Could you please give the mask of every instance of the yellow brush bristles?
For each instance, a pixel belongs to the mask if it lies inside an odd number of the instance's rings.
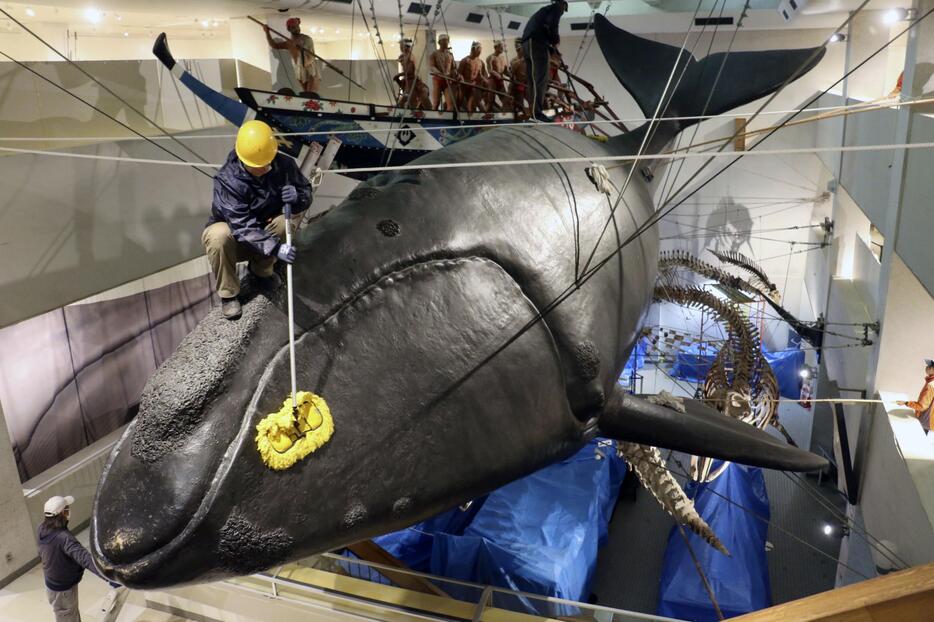
[[[296,400],[298,407],[297,423],[293,413],[291,396],[285,400],[280,410],[265,417],[256,425],[257,433],[256,440],[257,448],[264,463],[270,468],[276,470],[285,470],[325,444],[332,436],[334,429],[333,421],[327,403],[322,397],[310,392],[301,391],[296,393]]]

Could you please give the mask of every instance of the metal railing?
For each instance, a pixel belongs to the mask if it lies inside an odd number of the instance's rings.
[[[252,579],[269,584],[267,596],[274,598],[288,598],[282,594],[283,587],[313,598],[326,596],[329,601],[343,601],[350,605],[380,606],[396,613],[403,612],[414,619],[439,620],[468,620],[482,622],[487,610],[506,611],[527,616],[531,619],[546,618],[557,618],[599,622],[680,622],[676,619],[581,602],[443,577],[330,553],[326,553],[302,561],[295,565],[280,567],[275,572],[252,575]],[[348,591],[338,591],[330,587],[325,588],[303,581],[299,578],[282,576],[285,571],[303,567],[389,586],[393,586],[392,575],[408,575],[435,587],[436,598],[448,598],[459,603],[471,605],[460,609],[461,613],[454,615],[408,603],[378,601],[370,594],[365,596]]]

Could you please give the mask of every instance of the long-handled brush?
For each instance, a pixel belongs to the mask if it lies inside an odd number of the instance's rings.
[[[328,441],[334,430],[333,421],[327,404],[323,398],[310,392],[296,390],[296,376],[292,264],[287,264],[286,268],[291,392],[280,410],[265,417],[257,425],[257,448],[265,464],[275,470],[287,469]],[[286,232],[286,245],[292,245],[291,223],[292,217],[292,206],[285,203],[284,212]]]

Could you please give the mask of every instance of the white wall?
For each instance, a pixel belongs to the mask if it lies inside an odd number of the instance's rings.
[[[4,584],[12,574],[17,572],[36,557],[36,548],[35,537],[21,486],[16,464],[12,454],[10,437],[0,404],[0,518],[0,585]]]
[[[877,538],[894,542],[898,555],[912,566],[934,562],[934,531],[931,520],[922,503],[917,484],[911,474],[885,410],[881,405],[877,405],[872,414],[873,420],[865,465],[860,474],[861,480],[860,502],[867,530]]]
[[[72,60],[149,60],[153,58],[152,45],[160,30],[156,28],[148,32],[134,30],[130,36],[124,37],[121,32],[109,33],[81,33],[76,36],[65,24],[40,23],[30,23],[29,27],[58,50]],[[206,59],[231,58],[231,37],[224,31],[213,32],[197,36],[185,35],[170,35],[169,44],[177,59]],[[18,29],[0,31],[0,49],[19,61],[62,61],[60,57],[34,37]]]
[[[934,332],[931,328],[931,322],[934,317],[934,300],[899,256],[894,255],[886,296],[886,312],[880,342],[879,362],[876,373],[876,388],[882,390],[916,395],[923,384],[924,365],[920,359],[934,357]]]

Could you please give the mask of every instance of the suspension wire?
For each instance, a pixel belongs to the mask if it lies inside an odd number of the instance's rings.
[[[503,7],[497,7],[496,10],[498,18],[500,33],[501,40],[503,44],[504,52],[506,56],[508,65],[507,64],[507,68],[511,66],[511,61],[509,61],[509,57],[507,39],[504,28],[502,15],[503,11]]]
[[[321,136],[359,134],[364,133],[399,132],[403,129],[378,128],[370,130],[343,130],[321,131],[275,132],[275,136]],[[495,128],[507,125],[511,128],[539,127],[543,124],[536,122],[511,122],[506,122],[479,124],[470,124],[470,128],[480,129]],[[81,141],[92,140],[99,141],[128,139],[133,137],[123,136],[110,136],[92,137],[76,136],[74,137],[55,137],[56,141]],[[661,117],[658,121],[700,120],[720,118],[742,117],[746,115],[713,115],[685,117]],[[645,121],[643,117],[639,119],[575,121],[575,125],[594,125]],[[185,134],[178,134],[173,137],[191,140],[214,138],[233,138],[237,134],[213,134],[209,136]],[[0,141],[17,142],[36,142],[54,140],[47,137],[10,137],[0,136]],[[922,98],[899,103],[897,107],[934,103],[934,98]],[[847,108],[855,108],[856,105],[804,109],[802,112],[811,112],[821,110],[841,110]],[[462,129],[463,124],[446,126],[431,126],[435,130]],[[790,114],[796,111],[769,111],[761,113],[763,116],[777,114]],[[149,137],[154,140],[164,140],[172,137],[162,136]],[[742,169],[751,174],[766,177],[754,171]],[[876,110],[874,108],[863,110],[853,110],[854,113]],[[813,190],[812,188],[796,186],[805,190]],[[373,45],[377,58],[379,53]],[[364,14],[360,16],[366,22]],[[441,17],[444,22],[443,11]]]
[[[61,58],[72,67],[76,69],[121,103],[127,108],[139,116],[203,163],[208,162],[202,156],[173,136],[166,130],[104,84],[54,47],[3,8],[0,8],[0,12]]]
[[[701,114],[706,115],[709,109],[710,103],[721,78],[724,68],[735,43],[736,38],[740,29],[743,25],[744,18],[749,7],[749,0],[746,0],[740,14],[736,27],[733,31],[729,44],[718,69],[718,71],[703,108]],[[678,168],[672,179],[671,186],[661,196],[663,205],[670,198],[684,165],[685,160],[681,160],[678,164]],[[686,149],[690,150],[695,143],[700,127],[699,123],[694,126],[691,138]],[[714,38],[716,34],[716,26],[708,49],[707,56],[709,56],[713,46]],[[726,2],[724,0],[724,4],[719,15],[722,17]],[[669,170],[674,167],[670,165]],[[681,136],[679,133],[679,142]]]
[[[703,490],[718,497],[749,514],[758,520],[799,542],[823,556],[843,566],[852,572],[868,580],[869,577],[836,557],[822,550],[774,522],[742,504],[737,502],[706,485]],[[649,460],[654,466],[665,470],[672,474],[689,479],[688,471],[677,457],[672,456],[672,460],[676,463],[681,470],[679,471],[671,468],[667,465]]]
[[[397,122],[401,124],[405,116],[405,112],[411,104],[411,98],[414,91],[420,80],[419,76],[428,48],[427,41],[422,50],[416,69],[414,79],[408,93],[405,94],[404,107],[399,107],[399,118],[390,121],[390,127]],[[426,16],[419,10],[413,41],[417,38],[419,30],[421,25],[422,17],[425,17],[426,25],[426,31],[433,31],[437,20],[439,11],[436,10],[430,24]],[[387,165],[391,162],[391,158],[398,143],[397,137],[394,133],[391,147],[390,148],[385,161]],[[401,0],[398,0],[400,9],[400,28],[401,26]],[[443,0],[437,0],[436,8],[442,4]]]
[[[662,111],[662,116],[666,115],[670,105],[688,70],[688,68],[701,41],[701,39],[706,32],[707,26],[706,21],[698,33],[684,66],[681,70],[676,83],[667,96],[667,100]],[[620,196],[615,203],[608,219],[594,249],[591,253],[590,260],[593,256],[596,251],[596,247],[601,240],[614,215],[619,203]],[[650,145],[662,123],[658,122],[654,126],[650,123],[647,133],[648,138],[646,143]],[[715,23],[714,28],[708,48],[708,55],[712,48],[716,34],[719,29],[719,23]],[[716,82],[719,81],[719,73],[718,73],[707,102],[701,114],[705,115],[710,100],[716,86]],[[707,17],[708,22],[712,19],[713,15],[717,8],[718,0],[714,0],[713,4]],[[721,18],[726,5],[726,0],[723,0],[719,17]],[[691,35],[691,28],[689,25],[686,36]],[[666,167],[666,174],[671,171],[672,166]],[[628,186],[629,178],[624,186],[624,191]],[[679,133],[678,139],[678,143],[680,145],[681,136]],[[630,170],[629,179],[633,173]],[[680,61],[680,55],[676,63]]]
[[[743,23],[744,16],[748,6],[748,0],[746,0],[722,61],[709,92],[701,114],[706,115],[711,101],[720,79],[725,65],[734,45],[736,36]],[[659,195],[662,199],[662,204],[668,197],[670,192],[673,188],[682,169],[685,161],[681,160],[678,164],[678,169],[671,178],[671,187],[667,189],[667,182],[674,165],[667,166],[662,186],[662,191]],[[726,0],[724,0],[714,27],[705,57],[709,56],[712,50],[719,27],[719,22],[722,17],[726,7]],[[695,124],[687,149],[695,142],[701,124]],[[675,152],[679,151],[678,147],[684,134],[679,133]],[[699,40],[701,35],[697,35]],[[716,7],[716,1],[713,6]]]
[[[637,158],[643,155],[643,151],[649,143],[650,136],[654,136],[653,130],[659,123],[656,118],[663,116],[687,69],[693,56],[693,52],[700,39],[700,35],[695,41],[690,52],[676,84],[669,98],[669,90],[680,63],[691,34],[691,27],[689,26],[686,32],[680,49],[675,59],[667,81],[659,97],[657,105],[636,153]],[[583,271],[586,272],[609,226],[614,220],[615,212],[623,198],[637,166],[634,162],[628,172],[625,180],[611,208],[608,216],[593,248],[584,264]],[[690,24],[694,23],[704,0],[698,0],[697,6],[691,19]],[[718,0],[714,0],[714,4],[711,10],[712,14]]]
[[[582,55],[578,64],[574,69],[573,73],[578,74],[583,64],[596,37],[594,36],[588,40],[587,46]],[[603,13],[604,17],[607,15],[611,4],[611,0],[607,0],[605,8]],[[586,36],[586,30],[585,33]]]
[[[420,170],[457,168],[477,168],[522,165],[548,165],[566,163],[590,163],[606,161],[634,161],[692,157],[734,157],[733,153],[706,154],[700,153],[689,153],[676,156],[664,155],[620,156],[611,156],[543,158],[520,160],[426,163],[382,166],[330,169],[321,173],[347,175],[358,173],[377,173],[393,171]],[[800,149],[759,150],[748,153],[742,157],[834,152],[839,153],[926,149],[934,149],[934,142],[879,145]],[[177,162],[170,161],[117,156],[96,156],[46,150],[0,147],[0,151],[15,153],[26,153],[52,156],[84,158],[169,165],[198,166],[213,168],[220,168],[223,164],[181,161]],[[694,190],[676,205],[644,222],[637,231],[631,234],[637,237],[656,224],[677,207],[692,196]],[[611,252],[615,254],[631,241],[623,243]],[[791,205],[773,213],[797,207],[797,205]],[[55,138],[46,138],[45,141],[54,142]],[[699,186],[697,192],[703,187]]]
[[[923,21],[934,10],[933,6],[923,16],[912,22],[903,30],[854,67],[844,73],[839,79],[806,102],[801,108],[805,108],[816,101],[834,87],[858,70],[873,58],[889,47],[896,40]],[[748,153],[756,148],[800,113],[794,113],[777,126],[773,128],[747,150],[686,195],[685,198],[692,196],[705,187]],[[864,0],[857,9],[849,14],[846,20],[835,31],[839,32],[851,22],[863,9],[868,4],[869,0]],[[786,80],[780,89],[771,95],[748,121],[747,125],[771,102],[790,80]],[[687,180],[675,194],[677,195],[707,167],[707,162],[692,177]],[[732,137],[717,150],[718,155],[733,139]],[[683,198],[665,212],[665,214],[676,208],[683,202]],[[819,48],[826,49],[827,41]],[[798,71],[790,77],[797,78]],[[810,62],[810,57],[802,66]],[[667,207],[667,203],[662,206],[663,210]]]
[[[813,224],[811,225],[802,225],[764,229],[756,229],[741,231],[728,231],[737,235],[766,233],[815,228],[822,227],[822,224]],[[712,232],[722,232],[726,224],[720,226],[712,227],[690,224],[674,219],[664,221],[667,223],[672,223],[683,227]],[[801,203],[801,205],[806,205],[806,203]]]
[[[689,232],[666,236],[660,236],[659,240],[663,241],[668,240],[704,240],[715,239],[726,233],[737,235],[744,235],[746,239],[751,239],[781,243],[792,244],[790,245],[798,244],[808,246],[828,246],[823,242],[816,242],[796,240],[785,240],[776,238],[747,234],[747,232],[734,232],[722,231],[715,233],[695,233]]]
[[[351,17],[350,49],[350,59],[348,63],[348,71],[352,79],[353,65],[353,47],[355,32],[355,26],[356,4],[352,4],[351,7],[352,12]],[[347,97],[350,101],[352,92],[352,81],[348,79],[348,92]]]
[[[792,255],[807,253],[815,251],[822,250],[826,246],[817,246],[811,248],[800,250],[778,255],[776,255],[764,258],[758,258],[757,261],[762,262],[786,257]]]
[[[721,621],[725,619],[712,588],[706,575],[695,553],[683,526],[678,520],[672,517],[689,553],[695,568],[701,580],[708,597],[713,606],[718,619]]]
[[[577,52],[570,66],[574,68],[577,66],[580,55],[584,47],[585,42],[587,42],[590,37],[588,37],[589,34],[593,29],[594,20],[596,12],[599,7],[599,4],[591,4],[591,10],[587,27],[580,41]],[[575,74],[576,70],[574,70]]]
[[[397,0],[398,13],[399,17],[399,39],[400,43],[405,39],[404,26],[404,21],[402,9],[402,0]],[[420,10],[419,15],[419,21],[422,14]],[[414,36],[413,39],[414,42]]]
[[[841,520],[849,529],[862,537],[871,548],[891,561],[897,562],[904,570],[911,566],[880,540],[874,536],[864,527],[839,510],[828,500],[822,497],[815,488],[803,477],[798,474],[781,471],[785,476],[813,499],[823,508],[831,513],[837,520]]]
[[[743,172],[789,186],[807,191],[815,191],[816,187],[807,186],[795,183],[775,177],[767,175],[763,173],[746,168],[737,168],[738,171],[742,170]]]
[[[161,145],[115,117],[94,104],[43,75],[31,67],[1,51],[1,55],[44,81],[94,110],[109,119],[176,159],[183,165],[188,166],[209,178],[213,179],[213,175],[204,170],[199,166],[212,166],[187,162],[179,155]],[[124,160],[118,157],[108,158],[101,156],[91,158],[90,154],[68,154],[60,152],[51,152],[39,150],[16,150],[15,152],[29,153],[43,155],[55,153],[59,155],[69,155],[73,157],[84,157],[94,159],[109,159]],[[150,162],[166,163],[166,161],[158,160],[154,160]],[[14,151],[9,149],[0,148],[5,151]]]
[[[448,34],[450,44],[450,35],[442,2],[438,2],[435,7],[435,21],[440,14],[445,34]],[[448,90],[451,94],[455,94],[451,102],[455,115],[459,115],[458,102],[453,84]],[[437,130],[460,129],[464,126],[462,125],[452,126],[433,128]],[[487,126],[499,127],[500,124],[483,124]],[[457,61],[454,59],[453,69],[457,69]],[[477,125],[472,125],[469,127],[481,127]],[[453,51],[449,50],[453,59]],[[447,95],[444,94],[445,101],[447,101]],[[440,98],[439,105],[440,107]]]
[[[376,48],[376,44],[374,44],[374,49],[378,60],[381,60],[380,67],[390,101],[395,102],[392,89],[392,77],[388,65],[388,56],[386,52],[384,42],[379,29],[378,22],[375,10],[375,0],[370,0],[369,5],[375,33],[379,49]],[[380,58],[379,51],[382,50],[382,58]],[[362,5],[361,8],[361,15],[363,14]],[[357,0],[358,3],[363,1]],[[368,24],[367,28],[369,32]]]

